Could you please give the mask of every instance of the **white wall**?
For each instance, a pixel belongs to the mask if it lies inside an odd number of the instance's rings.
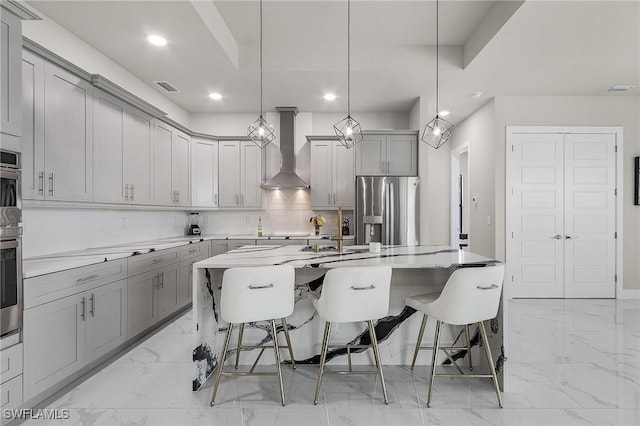
[[[99,74],[167,113],[170,118],[185,126],[189,127],[189,117],[186,111],[163,96],[146,82],[141,80],[119,65],[67,30],[62,27],[42,13],[37,10],[37,14],[42,20],[23,21],[22,29],[23,35],[36,43],[53,52],[89,73]]]
[[[640,97],[615,96],[550,97],[498,97],[491,103],[487,104],[456,127],[453,140],[454,146],[469,139],[470,145],[470,181],[479,196],[478,218],[474,220],[473,216],[476,211],[473,206],[470,236],[475,251],[490,256],[490,247],[494,246],[494,257],[505,260],[505,181],[506,175],[505,164],[506,126],[622,126],[624,143],[623,150],[623,189],[621,193],[623,200],[623,246],[624,252],[623,265],[624,289],[640,289],[640,259],[637,251],[640,246],[640,207],[633,206],[633,157],[640,155]],[[493,237],[486,232],[476,232],[483,229],[482,216],[491,211],[492,203],[495,217]],[[483,160],[477,157],[482,154]],[[493,181],[493,189],[489,188]]]
[[[496,231],[495,218],[495,175],[496,163],[494,154],[496,125],[495,118],[495,102],[491,100],[464,121],[455,127],[452,136],[450,148],[457,148],[468,142],[469,147],[468,156],[470,175],[467,180],[465,190],[468,197],[476,197],[476,203],[468,203],[464,212],[468,213],[469,227],[467,231],[470,241],[469,247],[471,251],[489,257],[495,257],[495,235]]]
[[[409,115],[405,112],[352,112],[352,117],[360,123],[362,130],[381,130],[385,129],[404,130],[409,129]],[[333,127],[335,123],[346,117],[346,112],[336,113],[316,113],[313,113],[313,130],[315,135],[331,135],[335,134]]]
[[[95,247],[100,247],[131,242],[137,242],[184,235],[188,221],[187,213],[174,211],[143,211],[82,208],[77,209],[53,207],[30,207],[23,210],[24,233],[23,238],[23,256],[27,258],[49,254]]]

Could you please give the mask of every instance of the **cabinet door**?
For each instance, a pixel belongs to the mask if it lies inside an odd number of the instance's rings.
[[[179,302],[178,298],[179,262],[164,268],[160,271],[159,283],[156,287],[157,297],[156,296],[157,304],[158,320],[160,320],[172,313],[178,308]]]
[[[262,190],[260,186],[262,182],[262,150],[252,142],[244,141],[240,143],[241,155],[240,177],[241,181],[241,192],[240,194],[242,207],[262,207]]]
[[[332,173],[332,153],[334,141],[312,141],[310,149],[311,149],[310,155],[311,159],[310,181],[311,191],[311,207],[316,208],[330,208],[333,204]]]
[[[127,280],[125,279],[93,289],[85,294],[87,298],[86,349],[86,360],[88,364],[126,341],[127,337]]]
[[[417,176],[417,138],[413,135],[388,135],[386,146],[386,173],[390,175],[399,176]]]
[[[93,129],[94,152],[93,165],[94,175],[93,200],[97,202],[122,203],[129,200],[129,192],[125,190],[123,176],[124,123],[125,117],[125,103],[97,89],[94,92],[94,103],[93,108],[94,112]]]
[[[44,61],[39,57],[24,49],[22,64],[22,118],[23,126],[21,142],[22,152],[22,195],[24,199],[44,199],[44,87]]]
[[[225,141],[219,143],[219,205],[222,207],[235,207],[239,206],[240,178],[240,151],[238,142],[230,141]]]
[[[91,125],[92,127],[92,86],[86,81],[50,63],[45,63],[45,189],[45,197],[49,199],[69,201],[91,201],[92,197],[93,158],[92,151],[93,147]]]
[[[356,175],[360,176],[363,175],[384,175],[386,168],[386,136],[382,135],[365,135],[363,140],[355,147],[356,151]]]
[[[216,256],[214,255],[222,254],[228,251],[228,246],[227,241],[220,241],[212,240],[211,245],[211,256]]]
[[[336,141],[334,145],[332,171],[333,181],[333,197],[334,207],[341,207],[344,209],[353,209],[355,202],[355,184],[354,161],[354,149],[348,149]]]
[[[199,139],[192,139],[192,206],[217,207],[218,203],[218,143],[214,141]]]
[[[127,314],[127,332],[129,339],[150,327],[157,321],[156,296],[155,288],[158,284],[159,280],[159,276],[158,271],[154,270],[128,278],[128,282],[127,303],[128,307]]]
[[[190,142],[190,137],[187,135],[174,129],[172,141],[171,171],[172,187],[172,191],[176,191],[176,204],[184,206],[190,206],[191,202],[191,198],[189,188]]]
[[[128,108],[126,112],[124,126],[124,153],[123,157],[124,169],[125,185],[129,185],[128,190],[129,202],[136,204],[153,204],[153,121],[151,117],[143,113],[132,108]]]
[[[172,190],[172,180],[171,171],[172,163],[171,159],[172,151],[172,128],[162,123],[157,122],[155,130],[153,163],[154,171],[154,203],[157,205],[174,205],[175,196]]]
[[[85,295],[73,295],[29,309],[24,311],[23,324],[24,364],[24,400],[28,400],[67,377],[85,365],[85,334],[87,314],[87,301]]]
[[[179,306],[183,306],[192,302],[193,287],[192,283],[193,273],[193,264],[205,258],[204,256],[182,261],[180,265],[178,287],[178,302]]]
[[[22,38],[21,22],[19,18],[3,8],[0,18],[0,38],[1,42],[0,55],[0,97],[1,101],[0,108],[0,128],[3,133],[9,134],[15,136],[20,136],[22,131],[21,112],[21,66]]]

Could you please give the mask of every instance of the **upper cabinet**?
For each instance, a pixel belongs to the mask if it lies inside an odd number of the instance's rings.
[[[219,181],[219,207],[231,207],[260,208],[262,204],[262,190],[260,186],[262,181],[262,153],[259,147],[250,141],[220,141],[219,146],[219,176],[225,177]]]
[[[355,196],[354,150],[346,148],[336,140],[312,140],[311,145],[311,208],[333,209],[339,207],[346,209],[353,209]]]
[[[20,152],[19,138],[22,134],[21,105],[21,58],[22,44],[21,23],[20,18],[2,7],[0,17],[0,129],[2,133],[2,146]]]
[[[171,206],[190,206],[191,200],[189,188],[190,144],[190,137],[183,132],[163,122],[156,121],[154,140],[154,152],[153,159],[155,204]]]
[[[24,199],[43,199],[67,201],[92,201],[93,153],[92,115],[93,111],[92,86],[86,81],[53,64],[44,61],[38,57],[25,52],[22,69],[23,81],[23,134],[22,142],[24,155],[23,174],[25,182],[23,194]]]
[[[153,122],[151,117],[131,107],[122,101],[95,88],[93,129],[94,135],[94,202],[105,202],[143,204],[153,204],[152,179],[152,136]]]
[[[199,207],[218,207],[218,142],[206,139],[198,138],[192,138],[192,205]]]
[[[368,133],[364,135],[364,140],[355,146],[356,164],[356,175],[360,176],[373,175],[412,176],[417,176],[418,144],[417,133],[413,132],[404,132],[400,133]]]

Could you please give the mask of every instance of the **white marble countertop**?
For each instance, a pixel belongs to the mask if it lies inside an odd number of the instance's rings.
[[[206,234],[199,236],[180,236],[149,241],[126,243],[119,245],[100,247],[96,247],[23,259],[23,277],[28,278],[85,266],[132,256],[134,252],[141,254],[179,247],[194,242],[213,240],[300,240],[300,244],[305,244],[306,239],[327,239],[327,243],[330,244],[329,239],[331,235],[327,234],[316,235],[310,234],[293,234],[289,235],[279,234],[265,234],[262,238],[254,235],[238,234]],[[344,236],[345,240],[353,239],[353,236]]]
[[[193,265],[199,268],[225,268],[247,266],[260,266],[282,264],[290,264],[296,268],[313,267],[327,268],[351,266],[368,266],[387,265],[397,268],[429,268],[490,262],[494,260],[492,259],[448,246],[383,246],[380,253],[370,253],[367,246],[345,246],[343,254],[328,250],[317,252],[296,246],[246,246],[201,261]]]

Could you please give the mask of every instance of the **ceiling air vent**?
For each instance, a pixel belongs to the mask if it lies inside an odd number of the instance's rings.
[[[179,90],[174,86],[170,83],[166,81],[154,81],[155,85],[156,84],[168,92],[179,92]]]
[[[635,88],[635,86],[623,85],[614,85],[616,86],[612,86],[606,89],[605,92],[623,92]]]

